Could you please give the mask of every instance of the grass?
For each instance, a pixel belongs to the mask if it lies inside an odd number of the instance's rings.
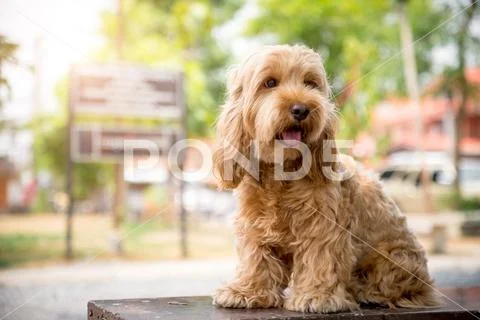
[[[127,225],[124,235],[126,235],[124,243],[126,257],[133,259],[175,259],[180,258],[179,246],[180,240],[180,232],[176,226],[171,226],[159,223],[154,220],[145,223],[140,226],[136,225]],[[233,232],[224,226],[206,223],[191,218],[188,228],[188,236],[189,258],[203,258],[231,256],[234,252],[233,245]]]
[[[65,216],[57,214],[33,214],[29,215],[0,215],[0,268],[6,268],[60,263],[64,262],[65,239],[64,234]],[[161,217],[154,217],[138,224],[130,223],[124,223],[120,231],[124,250],[121,259],[147,260],[176,259],[180,258],[179,243],[179,232],[177,226],[162,221]],[[87,258],[98,260],[117,258],[110,250],[109,240],[113,233],[111,226],[111,218],[107,215],[79,215],[74,217],[73,244],[75,260]],[[230,256],[234,253],[232,231],[224,225],[213,224],[194,219],[190,219],[188,238],[190,258],[202,258]]]
[[[452,209],[468,213],[472,211],[480,210],[480,197],[466,197],[454,192],[451,192],[443,197],[441,200],[441,204],[448,209]]]
[[[58,242],[62,239],[58,236],[33,234],[13,233],[15,234],[0,234],[0,268],[4,268],[16,265],[24,264],[30,260],[41,261],[47,261],[55,257],[59,254],[57,246]]]

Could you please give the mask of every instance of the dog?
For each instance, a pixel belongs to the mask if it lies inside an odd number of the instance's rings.
[[[361,303],[382,305],[390,308],[436,306],[439,300],[428,272],[425,252],[407,227],[405,218],[391,199],[386,196],[379,181],[361,172],[357,172],[347,179],[337,179],[345,166],[337,161],[340,157],[334,140],[337,123],[337,112],[331,100],[331,92],[320,54],[304,46],[279,45],[266,47],[252,54],[237,67],[232,69],[227,84],[227,100],[217,121],[217,141],[213,156],[214,171],[219,180],[219,189],[236,189],[239,205],[235,226],[239,263],[234,281],[214,293],[213,304],[220,307],[235,308],[260,308],[281,307],[293,311],[322,313],[337,312],[357,309]],[[302,175],[288,179],[281,179],[290,173],[298,173],[305,163],[307,168]],[[278,157],[278,145],[282,146],[282,157]]]

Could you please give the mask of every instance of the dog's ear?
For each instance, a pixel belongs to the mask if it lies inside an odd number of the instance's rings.
[[[311,145],[312,165],[308,176],[313,180],[329,182],[330,180],[325,174],[325,172],[330,169],[337,173],[338,165],[337,158],[338,150],[335,142],[335,138],[338,120],[335,114],[331,113],[323,130],[320,139],[315,143]]]
[[[238,186],[245,174],[245,170],[237,163],[238,155],[248,156],[249,152],[249,140],[245,131],[243,123],[243,100],[242,95],[243,89],[237,70],[231,70],[227,86],[227,93],[228,95],[226,103],[223,108],[217,122],[216,144],[213,156],[214,175],[219,179],[219,189],[232,189]]]

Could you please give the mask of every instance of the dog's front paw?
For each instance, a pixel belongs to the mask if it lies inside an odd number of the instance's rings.
[[[282,304],[282,298],[279,293],[263,289],[254,290],[252,289],[244,289],[240,287],[231,286],[227,286],[218,290],[217,290],[213,297],[213,304],[217,306],[228,308],[261,308],[280,307]]]
[[[348,311],[355,310],[359,308],[358,304],[353,301],[348,299],[343,296],[339,296],[322,294],[317,294],[313,296],[304,295],[300,294],[296,294],[286,299],[284,303],[284,308],[293,311],[305,312],[318,313],[328,313],[344,311]]]
[[[248,308],[248,299],[246,295],[239,292],[228,286],[217,290],[213,296],[213,304],[217,306],[228,308]]]

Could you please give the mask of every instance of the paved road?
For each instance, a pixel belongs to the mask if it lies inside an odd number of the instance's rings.
[[[82,320],[86,319],[86,305],[88,300],[173,296],[208,295],[217,287],[232,277],[235,264],[234,260],[209,260],[203,261],[128,262],[92,262],[56,267],[8,270],[0,272],[0,320],[14,319],[37,320]],[[457,287],[480,286],[480,258],[472,257],[435,256],[430,258],[430,269],[439,287]]]

